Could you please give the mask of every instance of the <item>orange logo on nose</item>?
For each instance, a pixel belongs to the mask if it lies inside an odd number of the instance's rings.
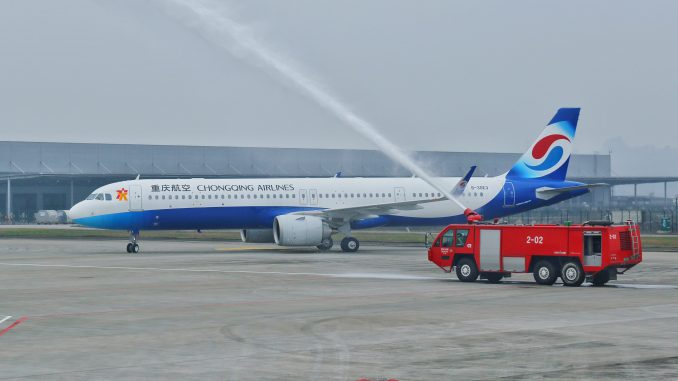
[[[117,192],[117,196],[116,199],[120,201],[127,201],[128,199],[128,189],[127,191],[124,187],[119,190],[115,191]]]

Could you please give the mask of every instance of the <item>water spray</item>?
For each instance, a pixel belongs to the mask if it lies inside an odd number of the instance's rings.
[[[373,125],[358,115],[283,55],[277,53],[262,41],[254,36],[249,29],[233,20],[224,6],[209,0],[171,0],[162,4],[175,6],[166,8],[171,13],[180,18],[206,38],[236,56],[254,64],[303,94],[352,128],[354,130],[377,146],[385,155],[403,166],[436,189],[448,199],[456,203],[462,210],[470,211],[450,193],[448,189],[418,165],[402,150],[383,136]]]

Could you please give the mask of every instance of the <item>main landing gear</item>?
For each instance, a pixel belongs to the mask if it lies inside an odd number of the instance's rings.
[[[352,237],[346,237],[341,240],[340,246],[343,252],[357,252],[360,246],[359,242],[356,238]],[[317,248],[321,251],[329,251],[333,247],[334,241],[330,238],[325,238],[320,245],[317,245]]]
[[[334,243],[331,237],[328,237],[322,241],[320,245],[317,246],[317,248],[321,251],[328,251],[332,248]]]
[[[139,234],[138,230],[137,232],[130,231],[130,241],[127,245],[126,247],[127,253],[139,253],[140,249],[140,248],[137,242],[138,240]]]
[[[354,252],[358,251],[360,245],[358,240],[356,238],[352,237],[349,236],[342,239],[340,246],[341,246],[342,251],[347,252]]]

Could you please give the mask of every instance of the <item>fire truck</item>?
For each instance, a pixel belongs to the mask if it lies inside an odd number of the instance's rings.
[[[496,284],[513,273],[533,273],[535,281],[542,285],[553,285],[560,277],[565,286],[579,286],[586,280],[597,286],[602,286],[642,261],[641,239],[638,227],[632,220],[617,226],[608,221],[589,221],[579,225],[511,225],[475,223],[449,225],[436,236],[428,250],[428,259],[449,274],[454,268],[459,281],[472,282],[480,278]]]

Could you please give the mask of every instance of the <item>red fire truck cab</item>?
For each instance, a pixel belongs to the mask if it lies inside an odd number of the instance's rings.
[[[606,221],[591,221],[580,225],[565,226],[559,225],[510,225],[488,224],[459,224],[449,225],[438,234],[428,250],[428,259],[448,273],[455,269],[460,281],[473,282],[479,277],[495,283],[514,273],[533,273],[536,282],[543,285],[553,285],[560,276],[565,286],[578,286],[587,280],[600,287],[642,261],[640,234],[636,224],[630,221],[623,225],[614,225]]]

